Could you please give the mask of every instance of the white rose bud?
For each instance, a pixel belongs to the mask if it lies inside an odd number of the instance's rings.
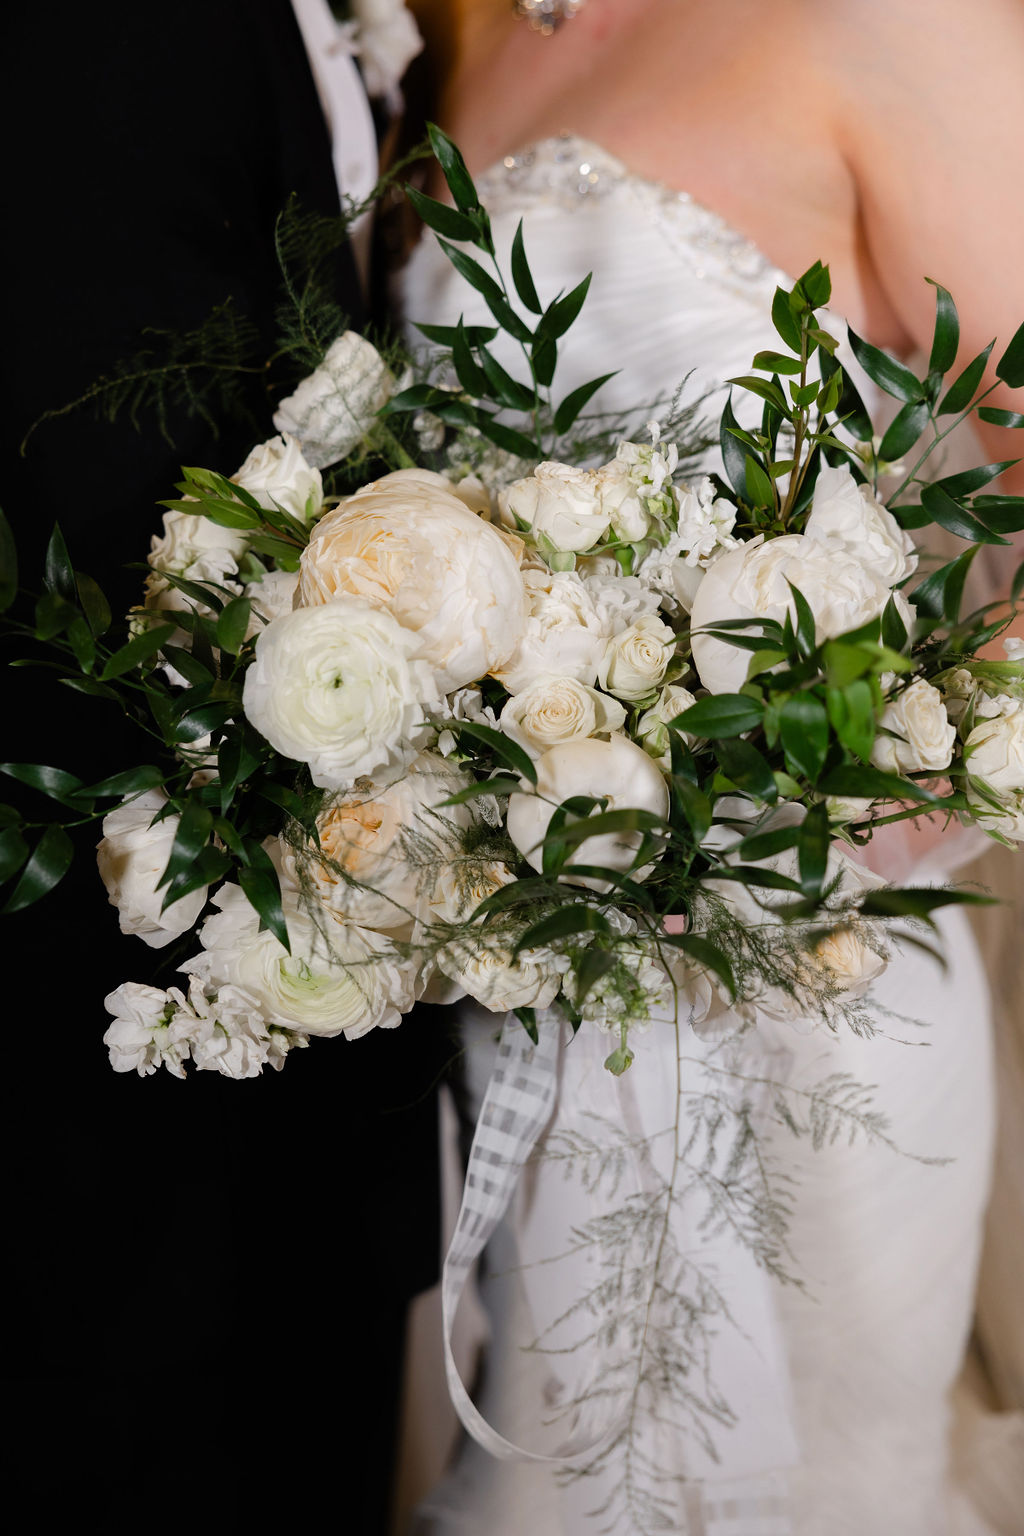
[[[307,464],[319,469],[342,460],[367,434],[379,409],[393,396],[396,381],[374,346],[356,333],[347,330],[331,345],[320,367],[298,385],[294,393],[281,401],[272,421],[277,431],[290,434],[299,441]]]
[[[636,542],[644,538],[650,526],[652,519],[630,473],[630,464],[622,458],[618,457],[595,472],[595,484],[602,511],[608,514],[611,528],[617,538],[629,542]]]
[[[254,448],[233,478],[234,482],[253,496],[265,510],[281,509],[304,524],[319,512],[323,497],[322,477],[318,469],[311,468],[303,456],[300,445],[294,437],[286,433]]]
[[[201,887],[160,911],[167,887],[157,890],[157,883],[166,868],[180,820],[176,814],[154,823],[154,817],[168,802],[163,791],[155,789],[127,801],[103,819],[103,838],[97,849],[97,864],[111,904],[118,909],[120,931],[136,935],[152,948],[161,948],[193,927],[206,901],[207,886]]]
[[[670,685],[664,689],[656,704],[641,716],[636,727],[635,736],[644,749],[666,773],[671,770],[670,730],[667,723],[697,702],[693,694],[687,688],[677,685]],[[676,732],[686,746],[691,746],[697,738],[678,728]]]
[[[943,770],[951,764],[957,729],[949,720],[941,692],[924,679],[918,679],[887,704],[880,719],[880,732],[876,737],[871,757],[872,765],[886,772],[907,773]]]
[[[857,483],[847,465],[834,468],[827,467],[820,470],[815,484],[811,511],[806,524],[806,536],[824,545],[838,545],[853,555],[890,588],[917,569],[918,557],[911,537],[866,486]]]
[[[612,732],[621,728],[627,713],[618,701],[572,678],[542,676],[506,703],[500,718],[501,730],[535,756],[558,744]]]
[[[984,781],[989,790],[999,796],[1006,796],[1024,790],[1024,701],[1005,695],[999,695],[979,702],[975,716],[981,716],[967,738],[964,747],[964,758],[969,775]]]
[[[675,652],[676,637],[671,627],[653,613],[642,617],[626,629],[608,641],[598,671],[598,681],[603,688],[623,699],[634,701],[645,697],[658,687]]]
[[[499,507],[503,518],[511,525],[514,521],[529,526],[538,542],[545,538],[556,551],[582,552],[593,548],[608,530],[610,518],[600,501],[594,473],[549,461],[539,464],[533,474],[506,487],[499,495]]]

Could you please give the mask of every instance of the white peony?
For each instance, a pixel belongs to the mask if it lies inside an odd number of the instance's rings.
[[[606,741],[592,738],[552,747],[537,761],[537,785],[535,794],[517,793],[510,797],[507,816],[507,831],[514,844],[535,870],[542,869],[542,842],[556,806],[575,796],[606,797],[608,811],[632,808],[667,816],[670,798],[664,777],[645,751],[623,735],[614,734]],[[569,863],[600,866],[617,872],[630,868],[642,840],[641,832],[601,833],[583,840],[572,853]],[[600,891],[612,889],[609,883],[598,878],[566,876],[566,881]],[[643,879],[650,871],[651,865],[633,873],[632,879]]]
[[[976,706],[976,722],[964,744],[964,759],[969,775],[982,781],[991,792],[1000,797],[1008,796],[1024,790],[1024,701],[1004,694],[980,699]]]
[[[136,935],[152,948],[163,948],[194,925],[207,899],[206,885],[182,897],[160,911],[167,887],[156,888],[167,865],[180,820],[176,814],[154,823],[154,817],[167,805],[167,796],[156,788],[126,801],[102,820],[103,837],[97,848],[97,864],[111,904],[117,907],[121,932]]]
[[[299,601],[308,608],[348,594],[388,613],[418,641],[420,655],[432,665],[443,693],[464,686],[501,667],[515,651],[525,626],[525,597],[518,555],[522,545],[469,511],[444,478],[426,471],[412,470],[393,472],[356,493],[323,518],[301,559]]]
[[[941,692],[924,679],[917,679],[887,703],[879,721],[879,733],[876,737],[871,756],[872,765],[884,771],[904,774],[927,771],[938,772],[951,764],[957,728],[950,722]]]
[[[425,715],[439,703],[431,669],[417,657],[418,639],[389,615],[354,597],[343,597],[314,608],[300,608],[273,621],[257,638],[254,661],[245,674],[242,705],[249,720],[280,753],[309,765],[314,784],[327,789],[349,788],[357,778],[410,760],[425,735]]]
[[[507,702],[500,717],[501,730],[535,756],[558,744],[618,731],[625,723],[626,711],[618,701],[572,678],[542,675]]]
[[[593,684],[610,630],[586,584],[576,572],[553,572],[545,569],[526,568],[522,573],[527,615],[523,631],[515,650],[494,673],[509,693],[515,694],[525,688],[540,674],[570,676],[585,684]]]
[[[676,636],[671,627],[654,614],[644,616],[608,641],[598,669],[598,680],[602,688],[626,701],[636,701],[646,697],[659,687],[676,649]]]
[[[319,470],[311,467],[305,460],[299,442],[287,432],[255,447],[232,479],[238,485],[254,497],[265,510],[281,509],[304,524],[310,522],[319,512],[323,497],[322,477]]]
[[[918,559],[912,538],[868,488],[855,480],[847,465],[820,469],[815,485],[811,509],[805,528],[807,537],[823,545],[842,548],[873,572],[889,588],[916,571]]]
[[[561,552],[583,552],[593,548],[607,532],[611,513],[602,506],[596,473],[546,460],[538,465],[533,474],[508,485],[499,494],[499,510],[508,524],[528,527],[539,545]]]
[[[346,331],[333,342],[318,369],[299,384],[294,393],[280,402],[272,422],[278,431],[298,439],[306,464],[318,469],[333,464],[345,457],[367,434],[379,409],[392,397],[396,387],[394,377],[373,344],[351,331]]]
[[[705,625],[740,618],[764,618],[780,621],[795,610],[789,582],[799,588],[814,614],[818,642],[858,628],[881,613],[891,593],[887,584],[839,545],[823,545],[803,535],[786,535],[764,542],[758,537],[720,556],[706,572],[694,598],[691,621],[693,659],[703,685],[713,694],[737,691],[746,680],[750,654],[707,632]],[[897,592],[894,596],[908,622],[911,616],[910,607]]]
[[[402,959],[383,935],[340,921],[330,919],[322,932],[285,881],[282,893],[291,954],[269,930],[260,930],[258,916],[239,887],[227,883],[216,893],[213,904],[222,910],[206,920],[199,935],[204,951],[181,967],[213,990],[227,984],[238,988],[251,998],[267,1024],[312,1035],[356,1038],[376,1027],[396,1027],[414,1002],[415,964]]]

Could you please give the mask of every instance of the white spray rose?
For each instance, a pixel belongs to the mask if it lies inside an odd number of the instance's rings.
[[[538,543],[545,539],[558,552],[582,552],[593,548],[608,530],[611,515],[601,504],[595,473],[546,460],[538,465],[532,475],[508,485],[499,494],[499,507],[503,518],[511,525],[517,523],[529,527]]]
[[[247,538],[244,530],[223,527],[204,516],[169,510],[163,514],[163,536],[152,536],[148,562],[152,571],[146,582],[145,607],[163,609],[182,609],[192,606],[192,601],[163,578],[165,572],[201,583],[217,583],[237,592],[238,564],[247,549]]]
[[[955,726],[950,722],[941,692],[924,679],[917,679],[886,705],[879,722],[879,733],[876,737],[871,756],[872,765],[884,771],[903,774],[946,769],[951,763],[956,736]]]
[[[513,959],[510,951],[469,946],[459,942],[440,952],[437,963],[440,970],[480,1004],[493,1012],[506,1012],[516,1008],[549,1006],[557,994],[561,983],[561,974],[567,963],[546,950],[528,950]]]
[[[306,463],[318,469],[343,459],[369,431],[378,410],[392,397],[396,386],[392,374],[374,346],[354,332],[346,331],[332,343],[319,368],[300,383],[293,394],[280,402],[273,418],[274,428],[299,440]]]
[[[358,777],[409,761],[425,736],[424,716],[439,703],[431,668],[417,658],[418,639],[387,614],[354,597],[343,597],[315,608],[300,608],[273,621],[257,638],[254,661],[245,674],[242,703],[247,717],[278,751],[309,766],[314,783],[324,789],[349,788]]]
[[[976,723],[964,743],[964,759],[970,777],[982,780],[990,791],[1001,797],[1024,790],[1024,701],[1001,693],[995,697],[980,699],[976,707]]]
[[[494,674],[508,691],[514,694],[526,687],[541,673],[573,677],[585,684],[593,684],[609,631],[587,586],[576,572],[557,572],[527,568],[522,574],[527,610],[524,629],[516,649]]]
[[[746,679],[750,654],[705,631],[704,625],[741,618],[764,618],[780,621],[795,610],[789,581],[802,592],[815,618],[818,643],[858,628],[881,613],[891,593],[885,582],[839,546],[825,546],[802,535],[786,535],[764,542],[755,538],[722,555],[708,568],[694,598],[691,621],[693,659],[702,683],[711,693],[736,692]],[[907,623],[913,614],[898,592],[895,600]]]
[[[206,885],[177,900],[161,913],[166,886],[157,891],[157,883],[166,868],[180,820],[176,814],[154,823],[154,817],[168,804],[163,791],[154,789],[125,802],[103,819],[103,837],[97,848],[97,864],[111,904],[117,907],[121,932],[136,935],[152,948],[163,948],[194,925],[207,899]]]
[[[958,727],[978,691],[979,684],[971,672],[965,668],[956,668],[941,679],[941,691],[948,718]]]
[[[811,511],[806,524],[806,536],[821,544],[841,547],[867,567],[888,587],[900,582],[917,568],[918,557],[911,537],[866,486],[857,483],[847,465],[825,468],[819,472],[815,485]]]
[[[572,678],[542,675],[507,702],[500,717],[501,730],[534,756],[558,744],[619,730],[625,722],[626,712],[618,701]]]
[[[669,685],[663,689],[660,697],[652,707],[642,714],[636,726],[635,737],[643,748],[659,765],[665,772],[669,772],[671,767],[670,731],[667,723],[697,702],[693,694],[687,689],[679,685]],[[676,732],[686,746],[692,746],[696,737],[678,728]]]
[[[606,797],[608,810],[635,808],[667,817],[670,802],[664,776],[643,750],[625,736],[616,734],[606,741],[593,738],[552,747],[537,761],[537,794],[516,793],[510,796],[506,826],[511,840],[535,870],[542,869],[542,850],[538,845],[546,834],[555,806],[574,796]],[[643,838],[639,832],[601,833],[585,839],[573,852],[570,863],[597,865],[615,871],[628,870]],[[596,878],[567,876],[566,881],[603,892],[611,888],[608,882]],[[643,880],[653,865],[633,873],[632,879]]]
[[[644,698],[659,686],[676,649],[676,637],[671,627],[654,614],[644,616],[608,641],[598,671],[598,680],[602,688],[622,699],[633,701]]]
[[[323,497],[322,477],[319,469],[311,468],[304,458],[299,442],[287,432],[254,448],[233,478],[234,482],[253,496],[264,510],[281,509],[304,524],[319,512]]]
[[[434,668],[440,689],[445,693],[475,681],[498,668],[513,654],[525,627],[525,597],[518,556],[519,543],[470,512],[443,477],[417,470],[394,472],[360,491],[322,519],[301,558],[299,601],[308,608],[347,594],[388,613],[419,642],[419,654]]]
[[[213,904],[222,910],[205,921],[200,936],[204,951],[181,967],[212,989],[227,984],[238,987],[252,999],[267,1023],[312,1035],[358,1037],[377,1027],[396,1027],[414,1000],[415,964],[402,959],[383,935],[332,918],[322,933],[300,904],[296,894],[285,883],[281,891],[291,950],[290,955],[269,930],[260,931],[258,916],[239,887],[227,884],[216,893]]]

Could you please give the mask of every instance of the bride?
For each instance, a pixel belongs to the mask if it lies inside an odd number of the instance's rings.
[[[660,1530],[719,1536],[974,1536],[992,1529],[955,1490],[949,1470],[950,1394],[966,1345],[991,1162],[994,1115],[990,1024],[984,975],[965,920],[955,909],[941,923],[947,973],[912,947],[898,954],[874,989],[874,1037],[765,1024],[738,1042],[685,1039],[678,1091],[676,1037],[653,1026],[626,1077],[614,1083],[600,1069],[601,1050],[582,1033],[562,1055],[559,1102],[540,1159],[488,1254],[493,1327],[479,1403],[501,1435],[535,1452],[546,1417],[587,1419],[615,1379],[615,1348],[570,1306],[595,1279],[593,1250],[580,1238],[614,1213],[597,1180],[573,1177],[572,1157],[599,1125],[631,1128],[638,1184],[672,1178],[657,1148],[679,1102],[688,1154],[706,1132],[701,1106],[714,1096],[733,1126],[747,1116],[757,1157],[789,1193],[784,1235],[773,1248],[761,1212],[743,1232],[728,1230],[708,1189],[671,1205],[666,1229],[679,1263],[661,1272],[665,1301],[641,1345],[659,1359],[612,1449],[571,1472],[540,1460],[497,1461],[471,1443],[422,1513],[423,1533],[487,1532],[492,1536],[591,1536]],[[1024,14],[1016,0],[935,0],[926,10],[914,0],[502,0],[435,1],[418,9],[443,87],[431,113],[462,147],[504,252],[521,216],[531,268],[546,299],[593,271],[591,292],[561,358],[557,394],[617,367],[594,404],[613,413],[672,396],[685,375],[687,400],[747,368],[755,350],[772,345],[771,294],[820,257],[831,266],[834,306],[863,337],[903,355],[929,342],[935,297],[922,277],[936,276],[962,304],[964,360],[1014,329],[1023,304],[1011,281],[1024,240],[1024,189],[1010,144],[1024,142]],[[795,1114],[842,1074],[874,1087],[871,1108],[887,1117],[897,1147],[864,1133],[814,1146],[782,1122],[780,1101]],[[442,324],[488,316],[427,239],[403,273],[405,315]],[[946,841],[926,833],[877,843],[886,871],[911,884],[946,878],[955,859]],[[479,1096],[491,1071],[495,1019],[466,1015],[468,1079]],[[986,458],[1013,458],[1012,434],[988,427]],[[715,1281],[699,1305],[691,1297],[696,1272]]]

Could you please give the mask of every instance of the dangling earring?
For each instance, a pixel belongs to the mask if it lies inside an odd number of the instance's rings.
[[[572,19],[585,3],[585,0],[513,0],[512,7],[516,19],[525,20],[531,29],[545,36],[550,36],[566,21]]]

